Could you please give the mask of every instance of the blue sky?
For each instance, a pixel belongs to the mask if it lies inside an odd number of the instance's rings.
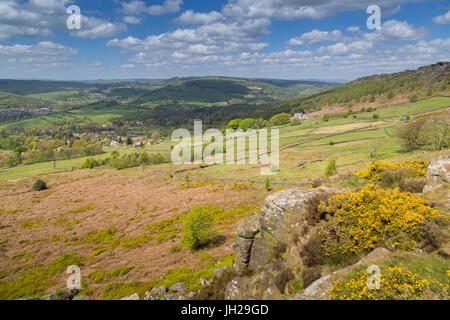
[[[150,78],[168,78],[178,76],[200,76],[211,75],[297,79],[349,80],[377,73],[390,73],[450,59],[450,5],[448,1],[370,0],[172,0],[76,0],[0,0],[0,78],[76,80]],[[365,24],[369,16],[365,11],[369,5],[378,5],[381,9],[381,30],[369,30]],[[81,30],[68,30],[66,7],[77,4],[81,10]]]

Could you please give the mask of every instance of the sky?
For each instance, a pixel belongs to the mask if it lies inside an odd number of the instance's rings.
[[[262,78],[336,80],[351,80],[372,74],[397,72],[450,59],[450,2],[440,0],[239,0],[91,0],[0,0],[0,79],[21,79],[85,80],[108,79],[162,79],[174,77],[201,76],[211,75],[237,77]],[[365,12],[371,4],[380,7],[381,24],[379,29],[369,29],[366,22],[372,14]],[[68,29],[67,22],[75,21],[66,11],[71,4],[80,7],[80,29]]]

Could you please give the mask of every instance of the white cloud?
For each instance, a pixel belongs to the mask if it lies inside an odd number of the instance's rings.
[[[315,29],[310,32],[305,33],[299,37],[290,39],[287,44],[290,46],[301,46],[314,44],[326,42],[337,41],[342,37],[342,33],[338,30],[330,31],[322,31]]]
[[[365,10],[369,5],[373,4],[373,0],[347,0],[345,1],[339,0],[260,0],[256,1],[252,0],[231,0],[224,8],[223,13],[229,16],[245,18],[253,18],[266,17],[286,20],[297,19],[319,19],[333,15],[340,12],[359,10]],[[416,2],[413,0],[378,0],[376,4],[381,7],[383,14],[388,15],[398,11],[400,4],[408,2]]]
[[[142,20],[141,18],[133,16],[124,16],[123,18],[123,22],[127,24],[140,24]]]
[[[360,31],[360,27],[358,26],[350,26],[345,30],[348,32],[356,32]]]
[[[446,11],[448,12],[443,15],[438,16],[432,19],[432,21],[438,24],[450,24],[450,11]]]
[[[381,33],[386,40],[415,40],[423,38],[427,35],[427,30],[423,27],[419,28],[415,28],[406,21],[391,20],[386,22],[382,26]]]
[[[120,32],[123,32],[127,30],[126,25],[122,23],[112,23],[99,18],[93,17],[82,16],[81,23],[81,29],[77,30],[71,31],[71,34],[76,37],[83,38],[92,38],[92,39],[112,36]]]
[[[45,73],[46,68],[51,67],[61,66],[67,63],[73,56],[77,54],[78,50],[71,48],[49,41],[43,41],[33,45],[28,45],[16,44],[8,46],[0,45],[0,70],[7,72],[8,69],[13,68],[24,70],[28,70],[28,68],[35,68],[37,67]],[[9,76],[0,71],[0,77]]]
[[[172,13],[176,13],[180,11],[183,0],[166,0],[160,5],[155,5],[147,6],[145,1],[134,0],[130,2],[122,2],[122,10],[125,14],[130,15],[136,16],[144,14],[153,15],[162,15]]]
[[[196,13],[192,10],[188,10],[178,17],[176,20],[177,21],[182,24],[208,24],[220,21],[224,19],[224,16],[220,13],[216,11],[212,11],[208,13]]]
[[[41,36],[52,36],[55,31],[68,31],[66,25],[67,14],[66,13],[66,6],[72,1],[68,0],[30,0],[26,1],[12,0],[0,0],[0,41],[9,40],[16,36],[36,37]],[[76,32],[69,32],[73,36],[94,38],[99,37],[111,36],[125,29],[123,24],[114,24],[106,20],[94,17],[90,17],[83,16],[82,29]]]

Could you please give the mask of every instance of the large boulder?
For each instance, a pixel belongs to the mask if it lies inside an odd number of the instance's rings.
[[[329,188],[324,187],[316,189],[311,189],[301,188],[285,190],[275,193],[267,197],[262,205],[260,213],[250,217],[242,221],[238,228],[235,239],[235,245],[236,261],[234,266],[235,272],[242,273],[248,269],[253,270],[257,270],[261,268],[270,261],[279,246],[291,242],[294,235],[307,234],[307,227],[306,216],[308,207],[307,204],[313,197],[323,194],[334,194],[339,191]]]
[[[424,192],[429,192],[439,188],[445,184],[448,184],[450,181],[450,156],[441,156],[430,161],[427,172],[427,183],[424,189]]]

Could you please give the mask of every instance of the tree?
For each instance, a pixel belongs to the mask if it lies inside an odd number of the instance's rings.
[[[248,118],[243,120],[239,123],[239,129],[246,131],[255,127],[256,125],[256,120],[252,118]]]
[[[227,128],[228,129],[236,130],[238,129],[240,124],[243,120],[241,119],[236,119],[232,120],[228,123]]]
[[[182,241],[185,245],[191,249],[191,251],[196,251],[209,245],[213,241],[218,237],[218,233],[213,227],[214,220],[213,213],[201,207],[197,207],[188,213],[185,224],[183,229],[184,233]]]
[[[336,161],[335,159],[331,159],[328,164],[326,170],[325,175],[328,177],[333,175],[337,173]]]
[[[131,137],[127,137],[126,142],[127,145],[132,145],[133,143],[133,141]]]
[[[274,116],[270,119],[270,123],[273,125],[277,126],[286,124],[290,122],[290,115],[286,113],[281,113]]]
[[[406,123],[399,128],[396,133],[397,137],[401,139],[403,144],[406,148],[410,152],[414,150],[417,146],[419,141],[420,136],[422,127],[425,125],[426,121],[425,119],[420,119],[413,122]]]
[[[152,134],[151,138],[154,140],[156,140],[156,141],[160,139],[161,138],[161,134],[157,131],[154,131]]]

